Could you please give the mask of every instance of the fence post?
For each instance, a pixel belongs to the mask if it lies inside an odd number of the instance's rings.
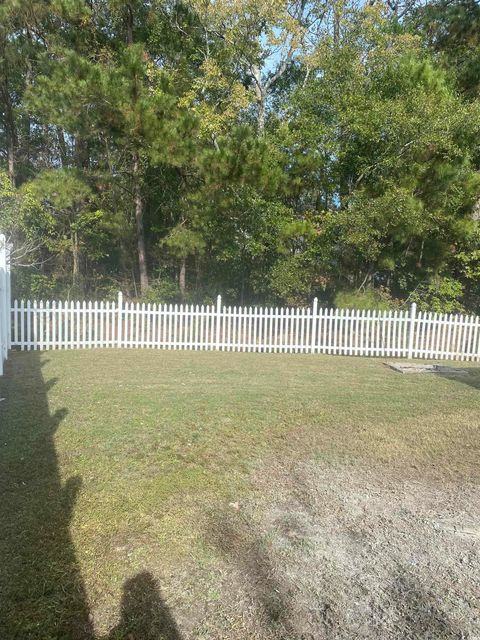
[[[221,295],[217,295],[216,316],[216,351],[220,350],[220,331],[221,311],[221,306],[222,300]]]
[[[316,342],[317,319],[318,311],[318,299],[316,296],[313,301],[312,312],[312,324],[310,338],[311,343],[310,348],[310,353],[314,353]]]
[[[6,318],[5,307],[7,302],[6,289],[6,245],[5,236],[0,235],[0,375],[3,375],[3,363],[6,358]]]
[[[407,356],[410,360],[413,356],[413,342],[415,330],[416,314],[416,303],[413,303],[410,308],[409,323],[409,331],[408,348],[408,352]]]
[[[4,307],[6,303],[6,254],[5,237],[0,234],[0,374],[3,373],[4,349],[4,341],[6,333],[5,320],[5,314]]]
[[[117,318],[117,346],[119,349],[122,345],[122,326],[123,304],[123,295],[121,291],[119,291],[118,294]]]
[[[10,263],[11,253],[11,247],[7,243],[5,238],[5,257],[6,269],[5,273],[6,287],[6,304],[7,332],[7,346],[6,359],[8,356],[8,352],[11,348],[12,344],[11,317],[11,267]]]

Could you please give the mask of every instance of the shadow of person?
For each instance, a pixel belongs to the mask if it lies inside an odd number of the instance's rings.
[[[157,584],[150,572],[143,572],[125,582],[121,607],[121,619],[119,625],[113,629],[105,640],[181,640],[181,636],[174,619],[162,598]]]
[[[5,398],[0,405],[0,489],[2,497],[0,506],[0,637],[28,639],[39,638],[68,638],[72,640],[90,640],[93,636],[83,583],[70,533],[70,524],[76,499],[81,486],[81,478],[75,476],[62,483],[54,440],[55,434],[67,413],[65,408],[51,414],[48,401],[48,391],[55,383],[55,379],[47,382],[43,379],[40,353],[35,352],[26,354],[14,354],[8,364],[6,375],[0,382],[0,396]]]
[[[96,640],[85,588],[70,531],[72,515],[81,486],[81,478],[77,476],[62,481],[54,437],[67,414],[66,408],[51,413],[47,393],[56,380],[45,381],[41,369],[48,362],[40,352],[12,353],[5,375],[0,380],[0,468],[0,640]],[[142,573],[125,583],[121,609],[121,621],[107,638],[135,640],[179,640],[180,636],[175,623],[161,597],[158,587],[150,574]]]

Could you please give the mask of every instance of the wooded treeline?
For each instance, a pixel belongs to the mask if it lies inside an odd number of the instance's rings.
[[[41,0],[5,0],[0,9],[0,227],[14,242],[15,292],[18,297],[106,297],[121,289],[127,295],[149,301],[208,301],[221,292],[226,303],[305,303],[317,295],[322,302],[343,305],[393,307],[415,300],[428,310],[480,312],[480,5],[474,0],[441,0],[437,2],[332,0]]]

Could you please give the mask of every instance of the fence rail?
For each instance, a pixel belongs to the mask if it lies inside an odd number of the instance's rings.
[[[162,305],[123,303],[121,293],[117,303],[99,302],[15,301],[12,308],[12,346],[25,350],[39,349],[106,348],[118,347],[261,352],[316,353],[367,356],[467,360],[480,360],[480,317],[418,312],[413,304],[409,311],[365,311],[319,308],[316,299],[311,308],[224,307],[219,296],[216,305]]]

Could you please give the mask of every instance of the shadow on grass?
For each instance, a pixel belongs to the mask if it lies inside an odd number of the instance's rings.
[[[181,640],[181,636],[174,620],[168,608],[162,600],[156,583],[150,573],[144,572],[127,581],[124,586],[124,592],[121,607],[121,618],[120,623],[108,636],[108,640],[118,640],[126,638],[130,640]]]
[[[213,544],[227,562],[239,573],[253,605],[255,621],[266,631],[265,637],[281,640],[315,640],[320,637],[326,640],[342,637],[327,594],[324,602],[318,600],[314,594],[302,594],[294,578],[287,577],[283,560],[274,553],[264,535],[257,531],[254,523],[242,514],[235,514],[218,511],[211,520],[206,535],[209,544]],[[307,609],[298,607],[297,597],[304,600],[312,599]]]
[[[14,354],[0,383],[0,439],[0,638],[7,640],[54,640],[96,640],[84,585],[70,533],[70,524],[78,493],[81,489],[81,478],[77,476],[62,482],[53,437],[67,414],[66,409],[50,413],[47,391],[55,384],[55,380],[45,381],[41,370],[45,360],[36,352],[25,354]],[[180,640],[181,636],[152,576],[148,573],[141,573],[125,583],[119,625],[103,640]]]
[[[437,594],[430,592],[407,568],[399,567],[393,572],[387,568],[390,563],[385,562],[385,573],[378,576],[378,582],[383,584],[389,596],[385,601],[374,602],[375,592],[370,596],[364,588],[358,590],[359,575],[352,571],[350,584],[339,575],[338,583],[333,573],[328,580],[319,577],[319,584],[325,584],[323,595],[299,590],[283,560],[270,551],[264,535],[259,535],[254,523],[240,514],[218,512],[214,516],[207,531],[207,540],[214,545],[228,563],[235,567],[255,608],[255,618],[268,633],[267,637],[273,637],[279,640],[336,640],[366,636],[357,634],[358,628],[367,629],[370,624],[370,639],[388,638],[392,640],[417,639],[459,640],[467,637],[442,608],[442,601]],[[345,610],[349,608],[350,599],[365,598],[365,610],[373,609],[377,617],[369,621],[368,617],[349,620]],[[367,571],[375,571],[373,560],[371,568],[366,567]],[[335,593],[340,593],[340,600],[336,602]]]
[[[428,594],[419,582],[407,571],[403,571],[393,583],[392,594],[392,600],[399,608],[399,632],[403,638],[416,638],[420,639],[435,638],[446,640],[459,640],[467,637],[462,630],[455,627],[438,605],[440,604],[434,594]]]
[[[480,368],[469,368],[467,374],[463,375],[456,375],[442,374],[442,377],[456,382],[465,384],[476,389],[480,389]]]
[[[270,557],[266,546],[256,534],[252,524],[239,514],[231,514],[218,512],[212,520],[206,537],[209,543],[214,545],[226,559],[235,564],[241,575],[248,580],[249,590],[253,601],[265,625],[276,632],[277,638],[297,637],[290,623],[290,614],[291,610],[289,589],[282,579],[278,578],[278,571]]]

